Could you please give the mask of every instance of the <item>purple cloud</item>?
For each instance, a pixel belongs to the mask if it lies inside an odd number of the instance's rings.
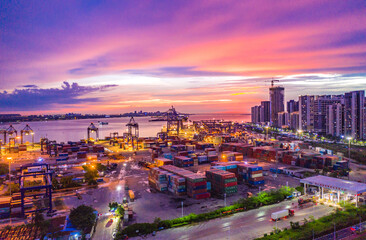
[[[67,82],[63,82],[60,88],[50,88],[44,89],[24,86],[23,85],[24,89],[16,89],[10,93],[6,91],[0,92],[0,108],[5,111],[10,110],[12,111],[28,109],[31,110],[39,110],[50,109],[50,105],[59,104],[70,105],[83,103],[90,102],[97,102],[101,101],[98,97],[88,98],[81,98],[89,93],[101,91],[105,90],[109,88],[115,87],[118,85],[107,85],[91,87],[92,86],[81,86],[75,82],[71,84]]]

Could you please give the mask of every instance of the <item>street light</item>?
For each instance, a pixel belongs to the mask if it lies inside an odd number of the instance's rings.
[[[301,136],[303,132],[304,131],[300,129],[297,131],[300,136]]]

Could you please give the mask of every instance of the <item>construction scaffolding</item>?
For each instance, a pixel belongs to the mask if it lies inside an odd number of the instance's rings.
[[[25,217],[27,214],[40,211],[41,212],[47,210],[48,213],[52,212],[52,172],[50,169],[49,164],[43,163],[39,163],[35,164],[31,164],[20,167],[21,172],[21,176],[19,178],[19,182],[21,198],[20,197],[21,213],[22,217]],[[25,210],[27,209],[26,204],[32,203],[33,199],[37,198],[38,196],[42,196],[42,200],[43,199],[49,200],[41,207],[36,209]],[[12,201],[12,205],[16,205],[16,202]],[[34,184],[30,184],[31,181]]]

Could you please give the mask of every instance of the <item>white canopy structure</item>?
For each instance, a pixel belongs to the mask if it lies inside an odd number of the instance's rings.
[[[308,177],[310,178],[301,179],[300,182],[304,184],[305,188],[305,192],[306,190],[306,186],[308,185],[320,187],[322,190],[322,196],[323,194],[323,189],[325,188],[334,191],[347,193],[351,195],[355,195],[357,200],[356,201],[356,205],[358,200],[358,195],[362,194],[366,192],[366,184],[347,180],[318,175],[319,176]]]

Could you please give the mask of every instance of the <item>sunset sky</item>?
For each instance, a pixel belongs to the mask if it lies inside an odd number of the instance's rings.
[[[82,113],[120,113],[138,110],[148,111],[167,110],[172,104],[181,112],[223,112],[250,113],[250,107],[268,98],[269,80],[273,77],[280,80],[285,89],[286,100],[295,99],[301,94],[337,94],[352,90],[366,89],[366,0],[333,1],[285,1],[277,0],[203,1],[199,0],[175,1],[171,0],[141,1],[98,1],[94,0],[76,1],[1,1],[0,48],[0,112],[30,114],[75,112]]]

